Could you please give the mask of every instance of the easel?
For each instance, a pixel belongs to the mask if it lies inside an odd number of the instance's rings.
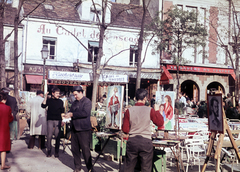
[[[238,152],[238,148],[233,137],[230,129],[227,122],[225,112],[223,108],[222,108],[223,113],[223,117],[224,133],[220,134],[217,144],[216,153],[215,151],[214,159],[216,159],[217,163],[216,162],[216,167],[215,171],[218,172],[220,171],[220,156],[223,142],[225,131],[227,131],[229,137],[232,145],[234,149],[239,161],[240,161],[240,153]],[[206,158],[203,166],[201,172],[204,172],[206,168],[208,162],[211,156],[211,152],[214,145],[214,142],[217,132],[211,132],[211,136],[209,142],[207,151],[206,156],[207,156]]]

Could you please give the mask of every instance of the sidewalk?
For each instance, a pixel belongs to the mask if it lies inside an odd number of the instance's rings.
[[[20,140],[16,140],[12,141],[12,145],[11,152],[7,154],[7,164],[12,167],[8,170],[4,171],[19,172],[72,172],[74,169],[74,164],[72,154],[70,150],[70,143],[66,148],[64,153],[62,143],[60,146],[59,158],[55,158],[53,153],[51,158],[46,157],[46,149],[43,150],[39,149],[35,146],[34,149],[28,149],[27,147],[29,139],[29,135],[22,135]],[[106,161],[101,156],[95,165],[94,168],[96,172],[107,172],[105,171],[117,172],[119,165],[117,161]],[[87,170],[84,160],[82,160],[83,167],[81,172],[86,172]],[[95,158],[98,154],[92,150],[93,161],[94,163]],[[36,139],[35,143],[38,143]],[[60,140],[63,141],[63,139]]]
[[[7,164],[12,167],[8,170],[4,171],[19,172],[71,172],[74,170],[74,166],[72,154],[70,150],[70,145],[69,143],[63,153],[63,148],[61,143],[60,149],[59,158],[55,158],[53,154],[50,158],[46,157],[46,150],[41,150],[36,147],[33,149],[28,149],[27,146],[29,138],[29,135],[25,134],[19,139],[21,140],[16,140],[12,142],[12,147],[11,152],[7,154]],[[119,163],[116,161],[108,161],[103,158],[101,155],[94,167],[96,172],[117,172],[119,168]],[[171,167],[168,162],[166,172],[176,172],[177,170],[175,164]],[[207,167],[206,172],[213,172],[215,168],[214,164],[210,161]],[[198,172],[198,163],[192,167],[194,168],[189,167],[189,172]],[[92,150],[93,163],[98,154]],[[85,165],[84,160],[82,160],[83,167],[81,172],[87,172]],[[201,166],[202,166],[204,161],[201,161]],[[184,163],[184,164],[186,168],[186,164]],[[36,139],[36,143],[38,143],[37,141]]]

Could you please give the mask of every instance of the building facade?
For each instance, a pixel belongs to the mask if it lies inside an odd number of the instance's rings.
[[[97,15],[91,1],[84,1],[80,4],[79,1],[58,1],[48,0],[42,4],[22,22],[22,39],[19,43],[19,53],[22,53],[22,60],[19,66],[21,74],[21,90],[35,91],[41,87],[43,75],[43,60],[40,52],[43,46],[47,46],[50,51],[50,55],[46,62],[46,74],[51,70],[87,73],[92,73],[92,61],[87,50],[90,50],[93,55],[97,56],[99,45],[99,29],[97,13],[101,17],[100,5],[101,1],[95,0]],[[184,92],[191,98],[197,100],[205,100],[207,92],[216,90],[225,94],[234,92],[234,85],[236,77],[232,65],[224,48],[225,45],[231,50],[231,45],[232,37],[221,30],[232,30],[232,18],[230,1],[224,0],[209,1],[205,0],[200,1],[194,0],[151,0],[148,9],[146,21],[150,22],[151,20],[158,11],[165,11],[173,5],[176,5],[184,10],[195,11],[198,13],[200,22],[205,26],[208,31],[207,43],[205,47],[191,48],[186,49],[183,53],[183,57],[190,62],[180,68],[180,91]],[[135,90],[137,56],[137,44],[140,28],[142,9],[140,0],[117,0],[114,2],[109,2],[105,18],[106,23],[109,24],[105,34],[103,46],[103,57],[101,63],[103,65],[108,62],[102,74],[124,74],[129,76],[129,90]],[[142,83],[141,87],[148,89],[150,93],[151,98],[158,88],[157,84],[160,79],[162,90],[167,90],[176,91],[177,82],[176,75],[176,69],[170,57],[160,53],[152,54],[154,47],[148,45],[149,38],[146,38],[143,45],[142,57],[145,56],[142,68]],[[24,15],[28,14],[34,8],[42,1],[24,1],[23,8]],[[91,94],[92,82],[81,82],[86,90],[89,98]],[[108,83],[99,83],[99,95],[104,94]],[[132,99],[134,96],[134,91],[128,91]],[[235,1],[235,8],[239,9],[239,2]],[[218,31],[223,39],[221,41],[215,31]],[[10,58],[8,50],[10,46],[6,50],[6,58]],[[64,91],[68,91],[70,88],[60,86]],[[201,53],[202,49],[207,53]],[[161,75],[165,77],[161,79]],[[230,52],[234,55],[233,51]]]

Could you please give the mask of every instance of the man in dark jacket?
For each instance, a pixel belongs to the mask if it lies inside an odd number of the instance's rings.
[[[89,171],[92,167],[92,159],[90,151],[91,131],[91,125],[90,118],[92,105],[90,100],[84,96],[83,95],[83,90],[81,86],[74,86],[73,89],[73,93],[76,99],[73,103],[71,107],[70,112],[65,115],[66,118],[72,118],[71,125],[72,123],[71,140],[71,145],[72,153],[74,158],[74,162],[75,168],[74,172],[80,172],[81,170],[81,150],[86,164],[86,166]]]
[[[9,88],[2,88],[1,91],[2,92],[7,94],[7,98],[6,105],[10,106],[11,108],[14,119],[13,122],[10,123],[10,136],[11,140],[14,140],[18,138],[18,123],[17,118],[18,108],[16,98],[9,95],[9,92],[12,90]]]
[[[44,108],[48,107],[47,114],[47,148],[48,152],[47,153],[47,157],[50,157],[51,155],[51,150],[52,146],[51,144],[53,133],[53,131],[56,139],[55,152],[55,157],[59,157],[60,136],[60,134],[59,132],[61,128],[61,123],[62,119],[61,114],[64,113],[63,101],[60,98],[59,100],[60,93],[60,89],[56,88],[53,88],[52,91],[52,97],[49,99],[47,99],[48,91],[46,94],[43,102],[41,105],[42,108]]]

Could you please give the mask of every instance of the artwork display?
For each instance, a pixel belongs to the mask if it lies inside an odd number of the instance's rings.
[[[175,97],[175,92],[171,91],[156,91],[156,103],[159,107],[160,114],[163,116],[164,120],[164,126],[160,129],[165,130],[173,130],[174,128],[175,117],[174,117]]]
[[[208,94],[207,96],[208,116],[208,122],[209,130],[212,131],[216,132],[223,133],[223,128],[224,130],[223,123],[223,119],[222,102],[222,94],[216,94],[212,95]]]
[[[20,100],[19,105],[19,109],[26,109],[29,99],[30,100],[34,97],[36,97],[36,92],[22,91],[20,91],[19,94]]]
[[[122,115],[123,99],[124,91],[124,87],[122,86],[110,86],[108,87],[107,100],[107,111],[105,127],[108,128],[112,129],[116,129],[120,130],[121,129]]]

